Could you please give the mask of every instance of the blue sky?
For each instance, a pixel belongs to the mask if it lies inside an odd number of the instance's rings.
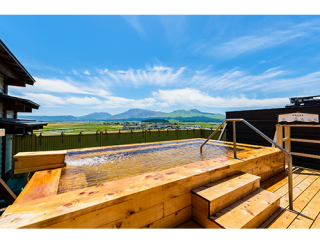
[[[9,94],[29,99],[40,104],[40,109],[32,113],[36,115],[84,115],[93,112],[108,112],[112,114],[123,112],[131,108],[137,108],[170,112],[177,109],[198,109],[205,112],[220,113],[227,111],[283,107],[290,102],[288,97],[316,95],[320,95],[320,16],[225,16],[196,16],[145,16],[94,15],[96,16],[0,16],[0,37],[36,80],[35,85],[24,88],[16,87],[9,87]]]

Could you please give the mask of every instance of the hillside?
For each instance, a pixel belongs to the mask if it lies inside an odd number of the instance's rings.
[[[155,116],[160,116],[165,114],[167,113],[161,112],[148,110],[138,109],[131,109],[127,111],[123,113],[122,113],[112,116],[112,119],[119,119],[136,118],[147,118]]]
[[[96,112],[83,116],[76,117],[71,115],[65,116],[19,116],[19,118],[26,119],[31,119],[44,122],[57,122],[80,121],[141,121],[149,118],[152,119],[166,119],[164,120],[174,119],[185,122],[219,122],[225,119],[225,115],[221,114],[209,113],[205,113],[195,109],[187,110],[178,110],[168,113],[157,111],[146,110],[140,109],[131,109],[123,113],[112,115],[106,112]]]

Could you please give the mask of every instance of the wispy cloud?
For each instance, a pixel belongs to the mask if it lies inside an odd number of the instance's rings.
[[[262,30],[259,34],[244,36],[237,37],[225,42],[220,43],[216,43],[208,42],[203,44],[199,46],[196,50],[205,54],[213,57],[217,57],[227,59],[233,58],[240,55],[253,52],[260,50],[269,48],[277,46],[284,43],[287,43],[295,39],[309,36],[312,31],[315,31],[311,27],[317,24],[317,22],[311,22],[292,26],[285,30]]]
[[[139,16],[135,16],[129,15],[127,16],[123,16],[126,21],[135,29],[140,37],[145,37],[146,35],[146,34],[141,25],[139,20]]]
[[[165,16],[161,16],[159,17],[162,24],[165,30],[166,36],[170,43],[178,43],[186,38],[186,34],[185,32],[187,19],[186,16],[179,16],[181,15],[175,16],[171,16],[167,15]]]
[[[117,70],[115,71],[106,69],[98,71],[100,75],[107,75],[109,79],[115,82],[122,82],[120,83],[126,82],[127,84],[140,85],[147,84],[158,85],[162,86],[167,85],[173,82],[177,82],[183,73],[186,67],[181,67],[177,69],[171,67],[161,66],[156,66],[150,67],[150,66],[143,69],[139,69]]]
[[[87,75],[90,75],[90,72],[87,70],[86,69],[83,73]]]
[[[21,87],[10,87],[9,93],[15,92],[26,93],[41,93],[45,92],[54,93],[59,93],[64,94],[62,93],[81,94],[87,94],[96,95],[104,97],[105,96],[110,95],[110,92],[104,89],[102,89],[99,83],[92,82],[89,86],[84,85],[80,82],[76,82],[68,79],[62,80],[63,79],[50,78],[52,79],[35,77],[36,82],[33,86]]]
[[[279,77],[289,74],[291,72],[281,70],[280,71],[278,67],[274,67],[265,71],[261,74],[255,75],[249,75],[244,72],[239,70],[235,68],[226,72],[221,75],[215,75],[204,73],[197,74],[192,77],[192,83],[199,87],[203,89],[217,90],[232,91],[239,91],[237,90],[245,91],[252,90],[259,85],[260,88],[267,87],[269,83],[275,80]]]

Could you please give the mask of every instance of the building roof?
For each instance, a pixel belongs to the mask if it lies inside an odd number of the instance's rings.
[[[49,123],[45,122],[39,122],[35,120],[20,119],[6,118],[0,118],[0,125],[3,124],[7,125],[11,125],[25,127],[32,127],[40,125],[46,125]]]
[[[2,73],[7,79],[12,80],[12,82],[16,81],[19,82],[25,82],[26,84],[33,85],[35,82],[34,78],[32,77],[24,67],[12,53],[8,48],[3,42],[0,38],[0,73]],[[7,84],[10,85],[10,83]]]
[[[37,109],[41,106],[40,105],[30,100],[25,99],[21,98],[8,95],[1,92],[0,93],[0,101],[2,100],[6,100],[17,101],[26,105],[30,106],[32,108]]]

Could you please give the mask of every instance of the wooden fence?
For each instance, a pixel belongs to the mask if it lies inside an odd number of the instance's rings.
[[[140,143],[188,139],[199,138],[208,138],[214,130],[212,129],[192,129],[190,130],[184,129],[182,130],[168,130],[120,131],[105,132],[99,131],[91,133],[81,133],[77,134],[73,133],[63,134],[48,134],[44,135],[40,134],[26,135],[13,135],[12,144],[12,155],[11,174],[11,178],[14,178],[14,161],[13,156],[19,152],[38,151],[42,151],[63,150],[83,148],[106,146]],[[218,139],[220,134],[219,132],[211,139]]]

